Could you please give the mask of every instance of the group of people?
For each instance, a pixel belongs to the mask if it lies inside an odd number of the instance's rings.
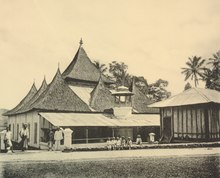
[[[22,127],[21,132],[20,130],[19,135],[21,139],[21,140],[19,144],[20,147],[23,152],[24,150],[28,149],[29,132],[27,125],[28,124],[23,124]],[[5,149],[6,152],[10,152],[14,153],[13,145],[12,140],[13,136],[11,130],[11,128],[10,127],[6,127],[6,131],[4,135],[4,139]]]
[[[56,151],[60,150],[60,149],[61,140],[63,140],[63,129],[59,127],[58,127],[55,132],[51,129],[53,128],[50,128],[48,138],[49,138],[48,141],[48,150],[51,151],[56,150]]]
[[[63,141],[63,132],[62,128],[58,127],[54,133],[51,127],[49,130],[48,140],[48,147],[49,151],[55,150],[59,150],[60,148],[60,144],[62,139]],[[22,128],[19,133],[20,139],[21,140],[18,145],[21,150],[24,151],[28,149],[29,136],[29,132],[28,125],[23,123]],[[12,135],[11,129],[10,127],[6,127],[6,132],[5,130],[4,136],[5,152],[10,152],[14,153],[12,138],[13,138],[13,133]]]
[[[108,138],[106,144],[107,142],[107,149],[110,150],[119,150],[128,149],[130,150],[132,146],[132,142],[131,137],[124,138],[126,137],[122,136],[123,137],[116,137],[116,140],[115,137],[112,137],[112,140],[110,137]],[[140,135],[138,135],[136,140],[136,144],[138,145],[142,145],[142,140]]]

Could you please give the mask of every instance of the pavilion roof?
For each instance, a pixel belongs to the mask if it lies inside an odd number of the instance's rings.
[[[220,92],[215,90],[198,88],[191,88],[181,93],[167,99],[163,101],[158,102],[151,105],[149,106],[152,107],[170,107],[175,106],[192,105],[198,104],[213,103],[219,103],[220,105]]]

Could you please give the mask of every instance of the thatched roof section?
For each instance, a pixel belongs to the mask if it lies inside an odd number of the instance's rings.
[[[191,88],[187,90],[186,90],[181,93],[171,97],[163,101],[158,102],[151,105],[149,106],[152,107],[166,107],[181,106],[192,105],[203,104],[212,103],[216,103],[220,104],[220,92],[215,90],[210,89],[196,88]]]
[[[94,82],[98,83],[100,75],[100,72],[91,61],[87,55],[84,49],[80,46],[73,60],[72,61],[63,73],[62,75],[64,79],[70,79],[90,82]],[[103,81],[106,83],[114,83],[114,81],[112,81],[103,76]]]
[[[37,90],[34,82],[33,84],[27,95],[26,95],[16,107],[11,110],[7,111],[9,112],[4,113],[4,115],[12,115],[17,114],[15,113],[19,110],[30,101],[37,92]]]
[[[99,83],[97,85],[93,90],[91,93],[90,104],[91,107],[97,111],[103,112],[105,109],[109,109],[114,107],[114,97],[111,93],[109,89],[107,88],[106,87],[103,81],[102,77],[100,77]]]
[[[45,92],[39,96],[39,98],[33,103],[31,107],[34,109],[44,110],[57,111],[64,111],[83,112],[89,112],[90,110],[87,104],[82,101],[69,87],[65,82],[62,77],[59,68],[55,76],[50,84],[47,88]]]
[[[133,112],[142,113],[159,113],[159,109],[151,108],[150,108],[146,106],[152,103],[152,101],[138,89],[135,84],[135,80],[133,78],[133,82],[131,87],[130,88],[131,92],[132,91],[134,95],[132,97],[132,104]]]
[[[44,79],[41,85],[41,86],[37,92],[28,103],[26,103],[23,107],[19,109],[16,113],[22,113],[28,111],[32,109],[32,107],[31,107],[40,96],[43,92],[45,92],[48,86],[46,81],[44,77]]]

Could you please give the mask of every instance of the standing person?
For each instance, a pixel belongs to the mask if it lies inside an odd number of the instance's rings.
[[[60,148],[60,143],[63,138],[63,133],[60,127],[59,126],[55,132],[54,136],[55,144],[55,149],[57,152]]]
[[[4,141],[5,139],[6,149],[7,149],[6,152],[9,152],[10,149],[12,153],[14,153],[13,149],[12,138],[12,132],[11,132],[9,127],[7,127],[6,130],[5,134],[5,138]]]
[[[52,128],[50,128],[49,132],[49,136],[48,147],[49,147],[48,151],[53,151],[52,147],[53,149],[54,138],[54,134]]]
[[[20,136],[22,140],[21,139],[21,143],[22,151],[29,149],[28,148],[28,143],[29,135],[29,131],[27,127],[27,124],[23,124],[23,126],[20,132]]]

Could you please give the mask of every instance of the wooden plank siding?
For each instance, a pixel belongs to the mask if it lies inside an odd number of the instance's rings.
[[[214,105],[204,105],[200,104],[202,105],[171,107],[173,108],[161,108],[161,116],[163,117],[161,120],[161,135],[163,135],[163,121],[164,117],[170,117],[171,115],[171,132],[174,139],[192,139],[196,140],[207,139],[206,136],[206,131],[209,136],[210,139],[220,139],[220,106],[215,105],[215,107],[212,106]],[[206,109],[208,112],[208,123],[205,122],[205,115],[204,113]],[[209,127],[206,129],[207,125]]]

